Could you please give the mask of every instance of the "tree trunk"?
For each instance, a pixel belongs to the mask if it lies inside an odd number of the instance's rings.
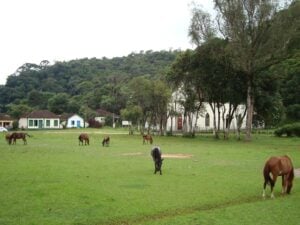
[[[252,86],[251,81],[248,81],[247,96],[247,110],[246,127],[246,133],[245,140],[247,141],[251,141],[252,135],[251,136],[252,126],[253,115],[254,105],[254,99],[252,91]]]
[[[217,130],[216,115],[216,107],[215,103],[209,103],[210,106],[212,110],[213,114],[213,129],[214,135],[216,139],[219,139],[219,135]]]

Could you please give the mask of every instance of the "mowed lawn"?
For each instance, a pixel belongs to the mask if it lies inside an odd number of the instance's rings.
[[[16,145],[8,145],[1,133],[0,147],[0,225],[87,225],[110,224],[199,224],[203,225],[236,224],[250,225],[257,224],[295,225],[300,223],[300,178],[295,178],[291,196],[281,196],[281,178],[277,181],[275,189],[275,199],[269,199],[270,192],[268,187],[267,192],[268,196],[265,200],[261,198],[263,181],[262,170],[265,162],[269,156],[287,154],[292,158],[295,168],[300,168],[300,138],[277,138],[271,135],[255,135],[252,142],[237,141],[233,136],[230,140],[215,140],[210,136],[200,135],[193,139],[180,137],[164,137],[154,136],[154,144],[160,146],[163,153],[168,155],[164,160],[162,169],[163,175],[153,174],[154,166],[150,155],[151,145],[142,143],[141,135],[128,135],[126,131],[88,129],[83,131],[90,134],[90,146],[78,146],[78,134],[84,130],[75,130],[59,131],[29,131],[28,145],[24,145],[20,139]],[[110,147],[102,147],[101,142],[104,135],[112,132]],[[182,153],[188,158],[170,158]]]

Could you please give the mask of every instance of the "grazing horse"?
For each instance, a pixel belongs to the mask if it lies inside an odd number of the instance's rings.
[[[103,139],[102,144],[102,146],[107,146],[108,147],[109,146],[110,138],[109,136],[105,136]]]
[[[154,173],[155,174],[157,173],[155,172],[160,172],[160,175],[162,175],[162,170],[161,170],[163,159],[161,157],[161,151],[159,147],[157,146],[155,146],[151,151],[151,155],[153,159],[155,168]]]
[[[16,139],[22,139],[25,146],[27,143],[26,136],[31,137],[29,134],[25,133],[22,133],[14,132],[8,136],[6,136],[6,140],[7,139],[9,144],[16,144]]]
[[[83,146],[83,141],[85,145],[88,144],[89,146],[89,138],[88,134],[84,133],[81,133],[78,138],[79,140],[79,145],[82,144]]]
[[[274,157],[269,158],[265,164],[263,171],[264,180],[263,189],[263,197],[265,197],[265,192],[266,186],[268,183],[271,187],[271,198],[274,198],[273,188],[274,188],[276,181],[276,180],[278,176],[282,176],[282,194],[286,194],[284,193],[290,194],[291,188],[292,190],[294,175],[294,170],[293,165],[291,160],[288,156],[284,155],[286,156]]]
[[[5,135],[5,141],[6,139],[7,143],[9,143],[10,135],[12,134],[8,133]]]
[[[142,135],[143,139],[143,143],[144,145],[147,141],[147,144],[149,140],[150,144],[154,143],[153,142],[152,136],[148,134],[149,135]]]

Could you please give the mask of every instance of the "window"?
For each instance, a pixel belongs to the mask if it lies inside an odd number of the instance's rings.
[[[34,127],[38,127],[38,120],[34,120]]]
[[[73,119],[71,122],[72,127],[73,126],[75,125],[75,121]]]
[[[54,120],[54,126],[57,127],[58,127],[58,120]]]
[[[206,113],[205,118],[205,126],[208,127],[210,126],[210,117],[208,113]]]
[[[32,127],[33,125],[33,120],[29,120],[29,125],[27,126]]]
[[[46,120],[46,127],[50,127],[50,120]]]

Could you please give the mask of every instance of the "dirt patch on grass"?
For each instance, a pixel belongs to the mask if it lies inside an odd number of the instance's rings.
[[[294,169],[294,171],[295,177],[299,178],[300,176],[300,168],[298,168]]]
[[[190,158],[194,155],[190,154],[162,154],[162,158],[174,158],[185,159]]]
[[[133,153],[123,153],[122,156],[136,156],[143,155],[143,153],[141,152],[135,152]]]
[[[169,158],[182,159],[186,159],[191,158],[194,156],[191,154],[162,154],[162,158]],[[123,153],[122,156],[140,156],[145,154],[142,152],[133,152],[131,153]]]

